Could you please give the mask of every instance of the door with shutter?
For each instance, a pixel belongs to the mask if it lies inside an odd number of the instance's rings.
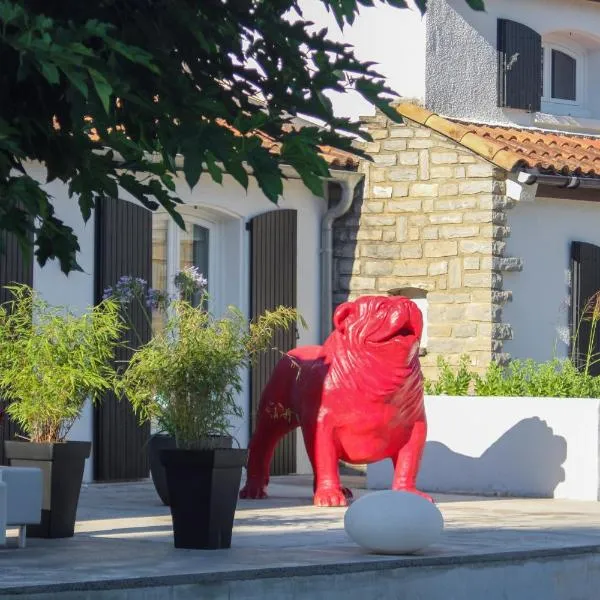
[[[105,288],[115,285],[121,276],[141,277],[152,286],[152,213],[145,208],[126,201],[112,199],[99,202],[96,211],[96,268],[95,293],[97,302],[101,300]],[[112,394],[107,394],[101,403],[95,407],[94,420],[94,476],[97,481],[129,480],[147,477],[149,472],[146,444],[150,434],[150,424],[140,426],[127,400],[119,400]],[[135,347],[150,339],[151,329],[140,308],[135,306],[131,309],[131,319],[139,336],[129,332],[127,341],[128,347]],[[118,349],[116,361],[126,361],[132,356],[129,349]]]
[[[589,243],[579,242],[573,242],[571,250],[572,281],[571,298],[571,319],[572,347],[571,354],[575,357],[577,366],[583,369],[590,346],[590,340],[592,333],[592,324],[589,312],[591,299],[600,291],[600,247]],[[600,351],[600,322],[595,336],[595,340],[591,352],[597,355]],[[600,362],[591,366],[590,373],[594,375],[600,375]]]
[[[498,19],[498,107],[521,109],[534,112],[541,110],[541,102],[543,81],[542,76],[542,38],[536,31],[520,23],[503,19]]]
[[[10,292],[4,288],[5,286],[17,283],[33,286],[33,261],[25,257],[14,235],[4,232],[0,232],[2,244],[4,251],[0,256],[0,303],[4,303],[12,298]],[[13,438],[17,432],[14,423],[5,416],[0,424],[0,464],[6,464],[4,454],[4,449],[3,440]],[[3,408],[3,404],[0,399],[0,408]]]
[[[297,246],[297,212],[293,210],[276,210],[254,217],[249,224],[251,235],[251,319],[266,311],[283,305],[296,308]],[[274,341],[274,350],[263,354],[251,371],[251,434],[254,432],[258,407],[261,393],[269,378],[275,365],[283,352],[289,351],[296,346],[296,329],[292,328],[288,331],[281,331],[276,334]],[[271,466],[271,475],[282,475],[296,472],[296,432],[293,431],[282,439],[277,448]]]

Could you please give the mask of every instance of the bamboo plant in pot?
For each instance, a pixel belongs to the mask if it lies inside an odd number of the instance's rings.
[[[142,422],[158,418],[167,420],[176,440],[176,447],[163,449],[160,454],[165,469],[174,533],[174,547],[213,549],[230,547],[233,523],[242,470],[246,460],[246,450],[231,447],[230,418],[243,416],[235,398],[242,388],[242,371],[260,352],[269,348],[274,330],[291,326],[299,317],[294,309],[281,307],[249,323],[236,308],[230,308],[227,315],[217,319],[206,308],[206,295],[199,302],[179,299],[170,304],[167,324],[145,345],[136,351],[122,380],[122,389]]]
[[[98,401],[105,392],[116,387],[116,374],[111,362],[123,328],[116,303],[108,300],[78,316],[63,307],[54,307],[43,301],[28,285],[8,286],[13,298],[0,307],[0,397],[8,401],[6,412],[22,432],[23,441],[4,441],[5,453],[11,465],[40,467],[43,474],[43,507],[40,525],[29,526],[26,534],[31,537],[71,537],[74,533],[75,518],[86,458],[90,455],[91,441],[67,441],[67,434],[81,414],[87,400]]]

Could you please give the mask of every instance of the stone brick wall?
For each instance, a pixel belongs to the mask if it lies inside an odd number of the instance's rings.
[[[363,119],[374,141],[362,145],[372,158],[372,162],[364,161],[361,168],[365,174],[364,195],[355,201],[350,212],[334,224],[334,303],[366,294],[385,294],[397,288],[418,288],[427,291],[428,311],[428,330],[427,355],[421,360],[427,376],[434,376],[437,357],[441,355],[454,365],[465,353],[470,357],[472,366],[482,369],[493,359],[504,360],[503,341],[512,335],[510,326],[502,322],[502,305],[511,299],[511,292],[503,290],[502,271],[521,269],[520,259],[504,257],[505,239],[509,234],[505,216],[510,203],[506,196],[505,173],[457,144],[416,123],[394,124],[381,115]]]

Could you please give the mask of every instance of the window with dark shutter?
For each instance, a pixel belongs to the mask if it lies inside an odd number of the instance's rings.
[[[537,111],[541,110],[542,82],[542,40],[540,34],[523,24],[499,18],[498,23],[498,106],[501,107]]]
[[[576,90],[576,78],[577,62],[575,58],[559,50],[552,49],[551,76],[551,88],[552,98],[566,100],[576,101],[577,97]]]

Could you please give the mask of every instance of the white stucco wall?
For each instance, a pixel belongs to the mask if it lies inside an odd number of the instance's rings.
[[[600,84],[600,75],[596,67],[600,56],[600,4],[584,0],[485,0],[486,12],[472,11],[464,0],[430,0],[427,19],[426,100],[428,108],[443,115],[490,123],[511,123],[529,126],[594,129],[600,124],[591,122],[589,118],[600,119],[600,97],[595,92]],[[497,21],[498,17],[515,20],[536,30],[544,38],[559,31],[577,42],[587,54],[586,86],[587,106],[583,111],[568,106],[542,105],[542,113],[529,114],[524,111],[497,108]],[[574,114],[572,118],[556,116]]]
[[[94,304],[94,215],[85,223],[82,219],[76,198],[69,199],[63,184],[57,180],[44,187],[55,199],[54,205],[57,217],[63,220],[65,224],[73,228],[75,234],[78,238],[81,250],[77,260],[83,272],[72,272],[68,277],[63,273],[57,260],[49,261],[43,268],[34,260],[33,279],[33,286],[48,303],[59,306],[69,306],[75,313],[81,313]],[[74,424],[68,436],[70,440],[93,441],[93,408],[88,401],[83,411],[81,419]],[[84,481],[91,481],[93,477],[93,454],[86,461],[84,473]],[[30,170],[30,174],[40,181],[45,181],[45,170],[40,168]]]
[[[581,241],[600,245],[600,207],[597,203],[537,198],[535,202],[521,202],[508,212],[508,216],[511,233],[507,240],[506,255],[520,257],[524,260],[523,272],[504,273],[504,289],[513,291],[513,300],[503,308],[503,321],[513,326],[513,340],[505,342],[505,350],[516,358],[532,358],[540,361],[567,354],[568,326],[568,302],[570,290],[570,246],[572,241]]]
[[[594,399],[471,397],[427,396],[425,400],[428,423],[427,441],[417,482],[419,488],[429,492],[464,493],[495,495],[549,497],[577,500],[595,501],[599,499],[599,464],[598,437],[600,400]],[[387,460],[367,466],[368,488],[390,488],[393,473],[391,461]]]
[[[414,2],[409,0],[412,10],[399,9],[378,3],[373,7],[360,7],[361,11],[352,26],[346,26],[343,33],[339,28],[332,14],[327,12],[322,2],[318,0],[301,0],[299,3],[303,11],[304,18],[315,23],[314,29],[319,30],[326,26],[329,30],[329,38],[353,45],[357,57],[364,61],[376,61],[375,69],[386,78],[388,86],[397,94],[404,97],[424,99],[425,94],[425,20],[414,7]],[[357,118],[362,115],[374,115],[374,108],[357,93],[351,92],[345,94],[330,94],[336,115]]]

